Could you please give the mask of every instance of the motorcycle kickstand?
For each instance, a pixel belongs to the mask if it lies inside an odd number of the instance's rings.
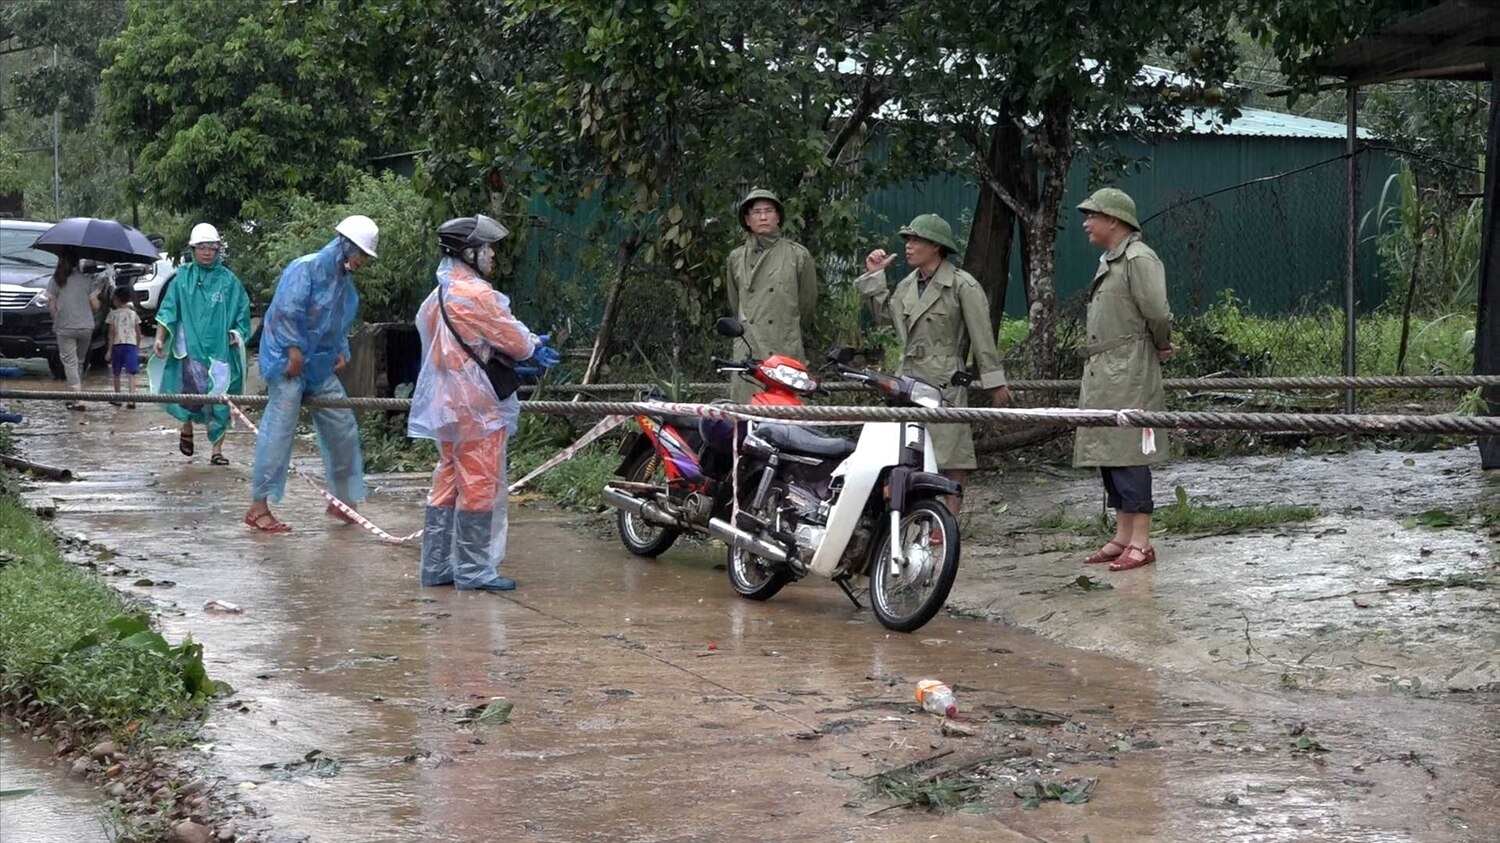
[[[851,601],[857,610],[864,608],[848,583],[848,577],[841,577],[834,580],[845,594]]]

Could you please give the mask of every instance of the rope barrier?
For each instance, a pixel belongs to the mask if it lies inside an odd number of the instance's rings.
[[[1172,391],[1227,391],[1282,390],[1296,391],[1337,390],[1470,389],[1478,387],[1500,387],[1500,375],[1434,375],[1430,376],[1384,376],[1232,377],[1178,378],[1162,380],[1164,389]],[[541,391],[568,394],[587,394],[644,393],[656,385],[646,383],[586,384],[548,384],[544,388],[522,387],[523,394]],[[1007,383],[1012,391],[1077,392],[1082,381],[1065,379],[1018,379]],[[727,391],[727,381],[685,383],[680,386],[684,390],[719,393]],[[822,385],[821,389],[830,392],[859,391],[868,389],[860,384],[837,382]]]
[[[958,407],[931,408],[867,406],[761,406],[664,402],[614,401],[581,402],[536,400],[523,404],[526,412],[568,416],[649,415],[678,415],[737,420],[836,423],[917,421],[931,423],[962,423],[1017,427],[1116,427],[1328,433],[1402,433],[1500,435],[1500,416],[1428,415],[1372,415],[1122,410],[1089,410],[1058,408],[980,408]],[[139,403],[173,403],[226,404],[230,399],[223,395],[90,392],[0,389],[0,399],[59,400],[97,402],[133,400]],[[407,410],[410,399],[380,398],[306,399],[303,406],[379,410]],[[263,406],[266,396],[233,396],[234,403],[245,406]]]

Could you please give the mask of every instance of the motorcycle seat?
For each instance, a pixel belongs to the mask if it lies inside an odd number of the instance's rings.
[[[824,436],[815,433],[805,427],[785,424],[761,424],[756,429],[756,435],[780,449],[803,455],[839,459],[849,456],[855,449],[855,443],[844,438]]]

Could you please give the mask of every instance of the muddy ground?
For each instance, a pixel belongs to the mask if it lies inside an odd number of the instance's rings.
[[[239,691],[216,704],[198,744],[179,762],[213,782],[223,811],[214,825],[243,839],[344,841],[627,840],[1488,841],[1500,834],[1500,730],[1492,664],[1497,625],[1487,593],[1471,586],[1387,591],[1389,579],[1475,574],[1464,582],[1493,583],[1495,546],[1477,517],[1455,530],[1406,529],[1401,519],[1432,507],[1471,511],[1489,500],[1472,451],[1175,464],[1162,475],[1205,502],[1317,502],[1329,512],[1310,524],[1263,534],[1161,539],[1162,563],[1139,572],[1107,575],[1044,548],[1082,538],[1027,529],[1039,513],[1097,509],[1095,481],[1063,470],[1018,469],[976,484],[954,609],[913,636],[889,634],[828,584],[800,583],[765,605],[734,598],[712,552],[689,546],[647,563],[577,527],[580,517],[532,502],[515,507],[509,569],[523,587],[509,598],[418,588],[415,547],[393,547],[323,518],[321,502],[295,480],[280,513],[298,529],[288,536],[255,535],[241,525],[252,439],[232,433],[227,469],[178,455],[169,418],[148,408],[68,414],[56,403],[18,402],[29,421],[17,431],[30,458],[73,468],[79,480],[39,487],[56,504],[58,528],[104,547],[93,563],[123,589],[156,602],[167,636],[202,640],[211,674]],[[420,527],[421,479],[378,477],[366,513],[396,534]],[[913,707],[912,686],[928,675],[956,684],[965,718],[956,732]],[[506,723],[465,722],[494,697],[515,703]],[[1082,803],[1024,806],[1039,783]],[[1065,587],[1082,573],[1116,586],[1108,591]],[[957,804],[937,813],[902,805],[939,797]],[[214,599],[237,603],[237,615],[204,609]],[[912,774],[877,775],[930,758]]]

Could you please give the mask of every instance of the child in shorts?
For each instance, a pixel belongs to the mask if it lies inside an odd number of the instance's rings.
[[[107,318],[111,351],[110,358],[115,392],[120,393],[122,371],[126,373],[129,393],[135,392],[135,376],[139,370],[139,347],[141,339],[140,319],[131,303],[131,289],[122,287],[115,290],[113,300],[113,308]],[[127,409],[135,409],[134,401],[125,405]],[[120,401],[109,401],[113,406],[120,406]]]

